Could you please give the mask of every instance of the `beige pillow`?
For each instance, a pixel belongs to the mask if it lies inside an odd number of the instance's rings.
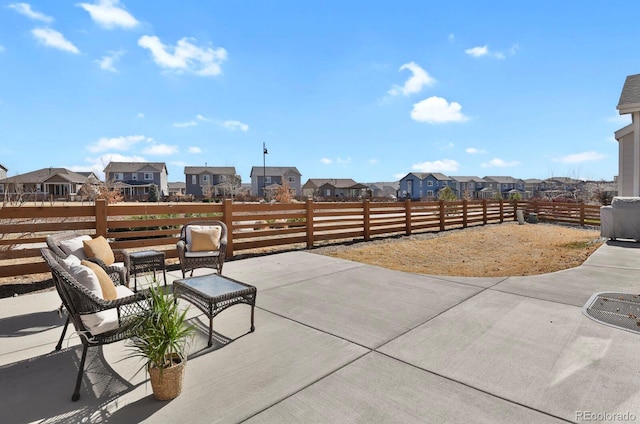
[[[96,258],[101,260],[108,266],[112,265],[116,261],[112,250],[107,240],[103,236],[99,236],[93,239],[83,241],[84,249],[86,254],[88,258]]]
[[[117,294],[116,289],[113,282],[108,275],[101,266],[93,262],[85,260],[81,260],[81,265],[85,266],[93,271],[97,277],[102,291],[102,297],[106,300],[113,300],[117,299]]]
[[[219,243],[221,228],[218,226],[214,226],[206,229],[191,229],[191,247],[189,250],[193,252],[212,251],[219,249]]]

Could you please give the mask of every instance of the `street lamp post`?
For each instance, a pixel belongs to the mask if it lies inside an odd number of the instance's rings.
[[[266,202],[267,197],[266,194],[266,156],[268,153],[268,151],[266,147],[264,141],[263,144],[263,196]]]

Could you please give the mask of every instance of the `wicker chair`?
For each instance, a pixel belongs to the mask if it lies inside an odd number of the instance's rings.
[[[72,322],[83,345],[83,351],[72,398],[75,402],[81,397],[79,392],[82,379],[88,347],[99,346],[123,340],[133,336],[133,326],[136,317],[148,310],[147,294],[143,291],[113,300],[105,300],[98,297],[81,284],[60,265],[58,257],[49,248],[41,248],[41,254],[51,271],[54,284],[67,312],[67,320],[56,350],[60,350],[69,322]],[[93,315],[100,312],[113,318],[110,329],[102,332],[95,329],[90,331],[85,321]]]
[[[182,227],[181,232],[180,239],[177,243],[178,254],[183,278],[189,270],[192,277],[193,270],[200,268],[214,268],[220,274],[222,270],[225,258],[227,245],[227,227],[222,221],[214,220],[201,220],[187,223]],[[217,226],[221,228],[220,233],[219,247],[217,250],[205,252],[189,252],[190,240],[190,226]]]
[[[112,249],[116,263],[124,264],[122,266],[114,265],[106,266],[102,263],[101,265],[110,276],[112,280],[117,283],[122,284],[128,287],[129,283],[130,265],[129,255],[127,251],[120,249]],[[81,235],[83,235],[76,232],[62,232],[64,233],[59,233],[48,235],[46,241],[48,248],[57,256],[61,258],[65,258],[69,255],[60,248],[61,242],[72,239]],[[118,274],[118,276],[112,275],[114,274]]]

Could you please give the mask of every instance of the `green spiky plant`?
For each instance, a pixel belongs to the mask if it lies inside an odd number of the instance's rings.
[[[144,362],[142,368],[155,367],[161,370],[170,367],[176,362],[176,357],[181,362],[186,362],[186,350],[195,330],[193,326],[188,324],[186,317],[188,309],[180,310],[172,295],[168,294],[157,282],[153,282],[148,291],[149,309],[137,319],[134,325],[134,335],[131,339],[132,356],[141,358]]]

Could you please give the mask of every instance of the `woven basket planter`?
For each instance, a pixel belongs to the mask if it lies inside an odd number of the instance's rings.
[[[154,396],[157,400],[170,400],[179,396],[182,390],[184,373],[185,371],[185,362],[173,363],[175,364],[168,368],[149,367],[148,370],[150,377],[151,384]]]

